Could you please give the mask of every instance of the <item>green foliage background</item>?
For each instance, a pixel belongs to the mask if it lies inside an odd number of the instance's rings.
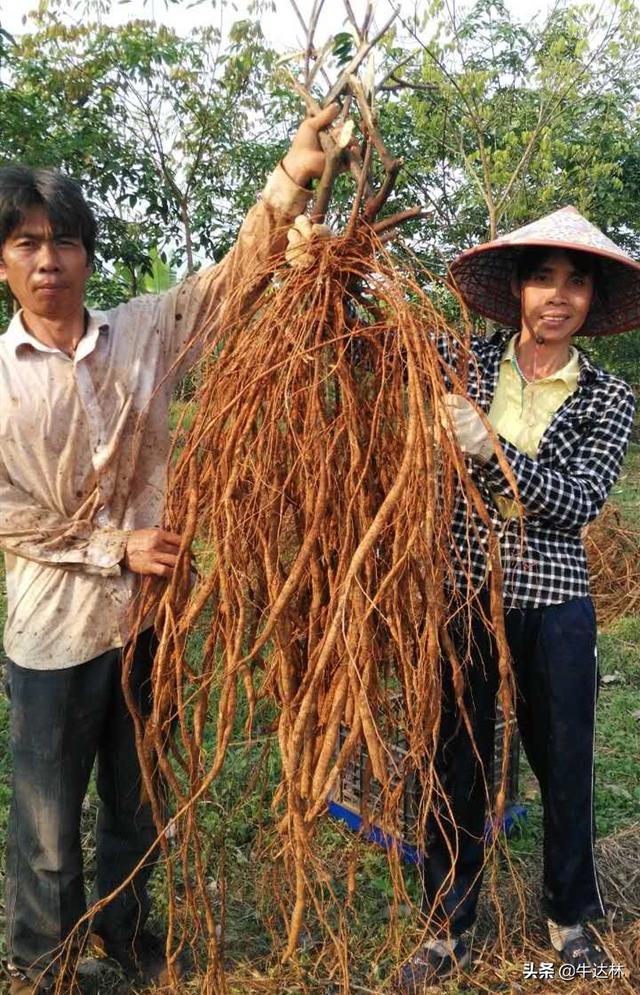
[[[223,35],[217,27],[197,28],[183,34],[150,20],[134,20],[115,28],[101,24],[102,0],[84,0],[78,23],[78,5],[66,0],[44,0],[17,38],[0,31],[0,162],[18,161],[63,169],[81,181],[100,222],[100,252],[90,288],[91,304],[104,308],[153,288],[154,265],[179,274],[220,258],[231,245],[241,219],[283,151],[303,109],[287,74],[297,64],[267,43],[259,24],[260,5]],[[571,202],[630,252],[640,254],[640,129],[639,124],[640,12],[633,0],[605,0],[601,4],[560,2],[547,19],[522,20],[499,0],[480,0],[455,10],[440,0],[425,0],[414,17],[400,17],[376,49],[376,112],[388,147],[405,162],[389,213],[418,202],[431,210],[428,220],[407,225],[407,243],[425,265],[440,275],[458,251]],[[630,335],[587,345],[595,357],[636,384],[640,379],[640,336]],[[355,46],[349,26],[338,17],[333,27],[332,66],[343,66]],[[354,190],[346,178],[338,186],[332,211],[336,226],[344,220]],[[0,300],[0,316],[4,323],[12,308],[5,292]],[[322,100],[325,84],[315,94]]]

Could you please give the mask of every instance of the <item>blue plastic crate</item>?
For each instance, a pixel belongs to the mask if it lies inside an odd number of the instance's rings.
[[[329,814],[333,817],[345,822],[353,832],[362,834],[364,839],[386,849],[396,847],[402,860],[407,863],[418,864],[422,861],[422,852],[417,845],[406,842],[402,839],[384,831],[380,826],[371,825],[365,830],[363,817],[334,801],[330,801],[328,807]],[[508,836],[519,824],[523,820],[527,818],[527,808],[521,804],[511,804],[506,807],[502,821],[501,830]],[[492,831],[492,823],[487,820],[486,831],[488,837]]]
[[[372,776],[366,745],[361,744],[343,770],[328,807],[330,815],[343,821],[355,832],[362,833],[365,839],[386,848],[397,847],[402,859],[415,864],[422,860],[417,837],[417,828],[420,799],[420,789],[417,777],[412,773],[406,778],[398,803],[392,831],[382,823],[382,789]],[[526,818],[526,808],[517,802],[520,743],[514,716],[509,721],[511,729],[505,812],[500,829],[508,835],[520,820]],[[492,798],[500,780],[505,737],[505,723],[500,710],[496,727],[494,756],[489,778]],[[402,769],[406,748],[400,735],[396,733],[396,743],[387,743],[387,750],[399,773]],[[348,733],[347,727],[342,727],[338,747],[342,745]],[[391,789],[399,783],[400,773],[391,776]],[[493,832],[492,822],[487,820],[487,836]]]

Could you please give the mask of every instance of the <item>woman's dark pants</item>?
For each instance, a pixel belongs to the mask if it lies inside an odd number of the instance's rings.
[[[11,704],[11,751],[13,766],[13,790],[7,838],[5,901],[8,957],[12,963],[33,976],[48,966],[58,947],[86,911],[80,827],[82,807],[93,765],[97,756],[97,788],[100,800],[96,837],[96,897],[104,897],[119,885],[142,858],[156,837],[149,804],[141,802],[141,780],[133,727],[121,687],[122,650],[115,649],[80,665],[63,670],[43,671],[25,669],[8,662],[7,681]],[[142,925],[148,914],[147,883],[155,862],[152,856],[127,887],[96,916],[92,929],[113,942],[127,942]],[[130,686],[141,714],[148,715],[151,707],[150,677],[155,644],[152,628],[139,636],[133,662]]]
[[[604,916],[594,859],[593,776],[595,707],[597,692],[596,622],[591,598],[585,597],[546,607],[508,610],[505,615],[506,631],[517,682],[517,721],[526,755],[540,785],[544,822],[543,887],[543,913],[563,926]],[[442,725],[437,766],[451,810],[442,805],[439,818],[430,818],[424,864],[424,914],[431,917],[432,931],[458,936],[474,923],[485,852],[486,787],[482,771],[465,726],[456,709],[448,669],[444,668]],[[494,747],[495,703],[498,680],[494,644],[479,613],[473,612],[470,625],[458,624],[452,634],[464,662],[466,687],[464,699],[485,773],[489,770]]]

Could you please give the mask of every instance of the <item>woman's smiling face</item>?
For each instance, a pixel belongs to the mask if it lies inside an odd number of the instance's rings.
[[[527,332],[534,338],[541,338],[550,345],[568,341],[580,329],[586,320],[593,298],[594,289],[592,272],[578,269],[567,252],[560,250],[550,250],[526,277],[512,283],[512,291],[519,297],[521,305],[521,332]]]

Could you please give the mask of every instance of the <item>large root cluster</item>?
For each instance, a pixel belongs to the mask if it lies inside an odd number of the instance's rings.
[[[281,781],[272,802],[281,858],[293,883],[291,903],[281,903],[286,922],[285,960],[297,948],[306,904],[316,901],[312,854],[314,827],[344,766],[362,741],[366,744],[372,776],[383,787],[385,824],[393,832],[403,783],[410,774],[422,782],[421,824],[437,806],[441,791],[433,764],[439,729],[442,667],[450,668],[461,705],[468,656],[458,656],[448,632],[452,616],[469,608],[452,597],[457,551],[450,532],[453,509],[462,488],[472,509],[489,521],[464,460],[442,421],[445,391],[463,387],[471,355],[415,281],[394,266],[370,228],[318,244],[314,266],[282,271],[250,312],[239,313],[207,347],[201,384],[171,470],[166,525],[184,536],[181,563],[164,591],[148,584],[138,607],[139,623],[153,606],[160,643],[154,670],[154,713],[147,726],[137,725],[148,793],[154,800],[159,826],[164,823],[164,809],[153,785],[158,765],[173,797],[189,906],[211,945],[210,965],[219,971],[214,911],[208,893],[195,805],[219,775],[240,713],[244,716],[244,736],[251,737],[257,708],[264,699],[271,703],[281,765]],[[501,700],[506,713],[510,703],[509,671],[502,623],[499,562],[494,542],[490,578],[493,624],[500,652]],[[187,653],[190,636],[203,633],[202,649],[194,659]],[[191,586],[191,545],[197,550],[198,581]],[[455,369],[442,359],[442,343],[455,358]],[[214,732],[215,748],[207,753],[204,741]],[[388,746],[402,741],[402,761]],[[202,335],[214,323],[202,315]]]

